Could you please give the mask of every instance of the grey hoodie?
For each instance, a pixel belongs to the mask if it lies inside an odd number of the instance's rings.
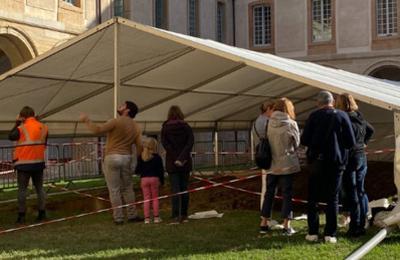
[[[300,171],[300,166],[296,150],[300,143],[300,138],[299,131],[297,123],[293,120],[289,118],[288,114],[280,111],[274,111],[269,120],[267,135],[270,143],[272,155],[272,161],[271,170],[274,172],[270,174],[282,175],[294,173]]]

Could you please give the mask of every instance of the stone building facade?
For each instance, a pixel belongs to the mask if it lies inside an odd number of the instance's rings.
[[[115,16],[121,16],[141,23],[166,29],[177,32],[220,41],[235,46],[297,59],[305,60],[366,75],[370,75],[393,80],[400,80],[400,42],[399,27],[400,0],[226,0],[1,0],[0,5],[0,74],[56,46],[74,36],[90,28]]]
[[[221,41],[228,44],[263,52],[267,52],[286,57],[315,62],[328,66],[362,74],[400,81],[400,39],[399,28],[400,0],[249,0],[157,0],[151,1],[137,0],[135,1],[125,1],[126,8],[125,17],[146,24],[155,25],[157,4],[166,10],[158,13],[164,14],[166,21],[166,29],[180,33],[191,34],[191,20],[195,20],[194,24],[198,27],[196,36]],[[268,37],[269,41],[262,41],[261,37]],[[255,42],[257,37],[260,42]],[[220,30],[224,31],[221,36]]]
[[[0,3],[0,74],[23,63],[79,34],[88,28],[98,23],[97,17],[96,0],[2,0]]]

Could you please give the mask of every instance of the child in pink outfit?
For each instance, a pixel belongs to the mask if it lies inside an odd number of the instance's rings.
[[[143,143],[143,150],[140,157],[139,157],[135,172],[141,177],[141,188],[143,193],[144,201],[144,210],[145,224],[150,224],[150,205],[152,202],[153,210],[154,223],[158,223],[162,221],[159,216],[159,199],[152,200],[151,199],[158,198],[159,190],[159,184],[164,185],[164,169],[162,160],[160,156],[156,153],[157,149],[157,141],[153,138],[146,138]],[[147,200],[151,200],[152,201],[146,201]]]

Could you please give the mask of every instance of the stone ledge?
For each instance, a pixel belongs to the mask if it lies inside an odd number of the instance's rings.
[[[59,4],[59,8],[78,13],[83,13],[83,11],[82,7],[78,7],[63,1],[60,1]]]

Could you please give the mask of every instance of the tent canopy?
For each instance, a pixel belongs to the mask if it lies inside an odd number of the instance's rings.
[[[140,24],[121,18],[114,18],[94,28],[48,52],[0,76],[0,109],[2,113],[0,120],[0,130],[9,130],[22,106],[31,105],[49,126],[52,134],[66,135],[87,133],[86,127],[77,122],[80,111],[88,113],[94,121],[104,121],[114,116],[116,105],[126,100],[131,100],[137,103],[140,109],[137,119],[142,125],[145,131],[158,131],[166,116],[169,106],[176,104],[182,107],[188,121],[196,128],[241,129],[248,129],[258,113],[259,104],[269,99],[286,96],[294,102],[299,121],[303,122],[315,107],[315,96],[321,88],[337,93],[349,92],[358,100],[362,101],[361,108],[369,120],[381,129],[380,134],[385,135],[393,133],[393,110],[400,109],[400,91],[396,85],[371,78],[306,62],[298,61],[229,46],[209,40],[201,39],[158,29]]]
[[[0,130],[7,131],[12,127],[15,117],[23,106],[30,105],[48,125],[52,135],[71,135],[88,133],[85,126],[77,122],[80,111],[88,113],[94,121],[104,121],[116,115],[116,106],[126,100],[131,100],[137,103],[140,109],[137,119],[142,125],[145,132],[159,131],[162,123],[165,119],[170,105],[179,105],[185,113],[186,119],[194,128],[239,129],[250,129],[252,120],[258,115],[259,104],[266,100],[286,96],[294,102],[298,121],[303,122],[315,107],[315,96],[321,88],[337,93],[349,92],[360,102],[360,109],[377,130],[375,137],[378,141],[371,143],[370,148],[391,148],[400,146],[400,94],[399,87],[394,84],[359,75],[306,62],[298,61],[229,46],[209,40],[201,39],[166,31],[143,25],[121,18],[114,18],[0,76]],[[400,154],[396,148],[395,159],[395,181],[400,189]],[[394,143],[393,132],[397,138]]]

